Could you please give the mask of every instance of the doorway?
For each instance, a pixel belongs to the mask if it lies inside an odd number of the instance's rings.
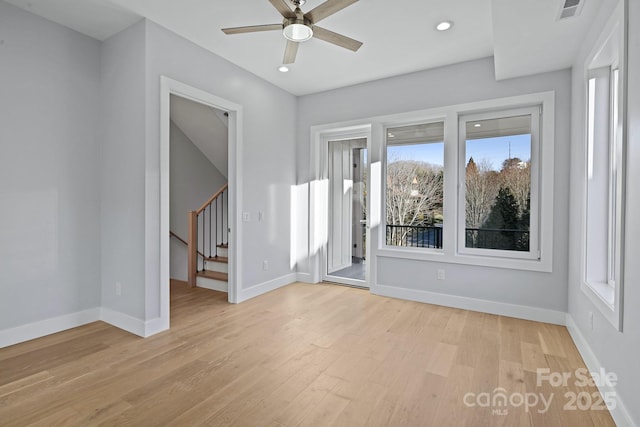
[[[160,292],[160,320],[162,324],[157,330],[169,329],[170,295],[170,265],[171,261],[170,220],[170,169],[171,95],[208,106],[227,114],[226,118],[228,127],[228,197],[226,201],[228,208],[228,222],[224,225],[228,233],[228,302],[237,303],[237,291],[241,281],[241,261],[238,256],[242,233],[241,224],[236,221],[238,211],[236,202],[242,190],[240,177],[242,173],[239,160],[242,156],[242,127],[243,117],[242,106],[172,79],[161,76],[161,94],[160,107],[161,117],[160,148],[160,277],[161,281]]]
[[[366,138],[329,140],[327,145],[328,199],[328,227],[326,253],[322,280],[360,287],[368,287],[366,279],[367,263],[367,221],[368,155]]]
[[[170,97],[170,230],[171,240],[170,255],[171,259],[170,266],[171,281],[175,285],[182,283],[228,293],[228,257],[227,250],[228,234],[226,225],[228,221],[228,112],[173,94]],[[196,254],[189,254],[189,240],[194,240],[190,234],[192,225],[196,228],[195,240]],[[191,211],[197,211],[196,223],[191,225]],[[212,200],[214,194],[219,195]]]

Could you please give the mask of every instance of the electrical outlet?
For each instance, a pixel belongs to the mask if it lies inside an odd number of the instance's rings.
[[[438,269],[437,272],[437,279],[440,280],[445,280],[445,270],[443,269]]]
[[[249,222],[250,220],[250,213],[248,212],[243,212],[242,217],[243,221],[245,222]]]
[[[115,287],[115,293],[117,296],[121,296],[122,294],[122,286],[120,282],[116,282]]]
[[[594,328],[594,317],[593,312],[589,312],[589,322],[590,330],[594,331],[593,330]]]
[[[263,263],[263,270],[267,271],[269,268],[269,262],[266,260],[264,260]]]

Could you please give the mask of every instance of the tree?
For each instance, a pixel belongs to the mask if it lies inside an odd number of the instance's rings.
[[[520,216],[518,229],[528,231],[525,233],[521,233],[516,243],[516,249],[523,251],[529,251],[530,246],[530,237],[529,233],[530,225],[530,195],[526,201],[524,210]]]
[[[471,156],[466,167],[466,187],[465,196],[466,200],[465,211],[465,222],[467,228],[475,229],[480,227],[487,219],[497,196],[499,187],[499,182],[496,171],[491,170],[491,165],[487,160],[483,160],[477,164]]]
[[[519,208],[516,199],[509,188],[505,187],[501,187],[498,192],[494,206],[492,208],[488,218],[481,228],[478,235],[478,247],[495,249],[512,250],[517,249],[517,243],[520,233],[515,232],[518,228],[520,224]]]
[[[517,157],[508,159],[504,161],[500,173],[500,185],[511,190],[511,192],[515,198],[518,205],[518,212],[521,217],[527,208],[527,200],[530,199],[531,185],[531,177],[530,162],[525,162]]]
[[[399,160],[389,162],[387,170],[387,188],[386,209],[388,225],[405,226],[428,225],[432,224],[435,213],[440,212],[442,208],[443,196],[443,173],[442,168],[422,162]],[[400,246],[404,245],[410,228],[398,227],[388,244]]]

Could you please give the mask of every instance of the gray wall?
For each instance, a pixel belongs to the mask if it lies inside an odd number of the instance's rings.
[[[251,213],[252,221],[244,224],[244,240],[240,243],[243,262],[243,289],[290,274],[290,199],[295,180],[295,129],[297,98],[149,21],[142,21],[101,43],[0,1],[0,69],[1,87],[0,148],[0,264],[1,295],[0,330],[99,306],[139,319],[151,319],[159,316],[159,193],[159,75],[166,75],[244,106],[243,194],[238,208]],[[267,214],[263,222],[256,222],[258,210]],[[262,260],[269,260],[270,270],[262,271]],[[121,284],[122,294],[116,296],[116,283]]]
[[[640,250],[640,188],[637,184],[640,180],[640,78],[640,1],[629,1],[629,41],[628,74],[629,78],[628,95],[628,132],[626,213],[623,332],[618,332],[600,313],[580,288],[580,260],[581,220],[574,221],[571,225],[571,248],[569,286],[569,313],[598,360],[607,372],[615,372],[618,377],[617,392],[636,424],[640,424],[640,395],[637,388],[640,383],[640,370],[637,365],[640,352],[640,265],[638,258]],[[581,193],[583,180],[585,135],[584,107],[586,96],[583,80],[583,65],[612,9],[611,4],[616,2],[609,1],[598,15],[598,19],[577,60],[573,73],[573,112],[572,151],[576,153],[572,166],[571,217],[580,219],[583,202]],[[594,314],[593,331],[589,325],[589,312]]]
[[[102,220],[101,236],[102,256],[102,306],[144,320],[145,240],[145,169],[145,25],[142,21],[105,41],[102,46],[101,91],[102,118],[101,122],[102,134],[101,148],[102,186],[101,212]],[[121,284],[122,292],[120,296],[116,295],[116,282]]]
[[[98,132],[100,85],[100,43],[94,40],[0,1],[0,136],[0,330],[100,306],[100,215],[99,136]]]
[[[170,129],[170,229],[186,241],[188,237],[188,222],[187,213],[198,208],[221,187],[228,181],[217,168],[212,164],[175,123],[171,120]],[[171,279],[187,281],[187,247],[172,237],[171,242],[171,262],[170,269]]]
[[[437,281],[416,278],[435,278],[439,263],[386,258],[378,258],[378,284],[449,294],[562,311],[567,309],[568,218],[570,106],[571,73],[567,70],[496,82],[492,58],[478,60],[386,79],[299,98],[298,127],[298,183],[303,186],[310,179],[310,126],[463,103],[552,90],[556,93],[555,128],[555,152],[553,273],[531,272],[484,267],[456,265],[448,269],[446,282],[434,283]],[[297,265],[301,272],[309,272],[308,261],[303,260]]]
[[[291,188],[295,183],[295,135],[296,101],[295,97],[146,19],[106,41],[103,48],[103,79],[105,115],[104,163],[107,171],[115,168],[119,175],[103,180],[103,210],[103,305],[141,320],[158,319],[160,312],[160,76],[164,75],[244,106],[244,151],[242,159],[243,193],[238,203],[239,210],[252,213],[253,222],[243,223],[244,240],[239,243],[242,253],[242,289],[290,274],[290,202]],[[115,296],[115,282],[122,283],[123,296]],[[255,220],[260,209],[266,213],[265,221],[259,222]],[[262,271],[262,262],[265,258],[271,264],[268,271]]]
[[[243,192],[238,204],[239,211],[251,212],[252,222],[243,223],[243,241],[239,242],[242,259],[242,289],[290,274],[290,205],[291,189],[295,182],[295,130],[297,101],[295,97],[150,21],[146,21],[147,66],[146,97],[147,120],[146,125],[146,146],[147,206],[152,207],[146,210],[147,254],[147,319],[158,315],[160,283],[159,276],[159,207],[160,185],[159,180],[160,76],[164,75],[241,105],[244,112],[242,168]],[[266,215],[263,222],[256,221],[258,210],[264,211]],[[269,259],[270,268],[267,272],[262,269],[262,262]]]

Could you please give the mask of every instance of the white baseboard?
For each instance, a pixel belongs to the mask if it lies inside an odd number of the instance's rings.
[[[144,321],[126,314],[103,307],[100,310],[100,320],[131,333],[142,337],[146,337],[146,326]]]
[[[237,302],[240,303],[263,294],[279,288],[288,285],[297,281],[297,273],[292,273],[257,285],[256,285],[246,289],[238,289],[238,295]]]
[[[161,318],[163,317],[159,317],[145,322],[145,332],[144,337],[146,338],[169,329],[170,325],[169,319]]]
[[[68,314],[0,331],[0,348],[9,346],[41,337],[94,322],[100,320],[100,308],[93,308],[77,312]]]
[[[487,313],[516,318],[560,325],[565,325],[566,319],[566,313],[559,311],[479,299],[431,292],[427,291],[381,285],[371,285],[371,292],[372,294],[439,305]]]
[[[604,368],[598,360],[588,343],[580,331],[571,315],[567,313],[566,318],[566,327],[585,363],[589,372],[599,372]],[[614,396],[616,403],[616,408],[610,411],[613,418],[618,427],[637,427],[625,406],[616,388],[604,385],[599,385],[598,387],[601,394],[609,393],[609,396]]]
[[[309,273],[296,273],[296,281],[304,283],[305,283],[313,284],[318,283],[313,280],[313,276]]]

